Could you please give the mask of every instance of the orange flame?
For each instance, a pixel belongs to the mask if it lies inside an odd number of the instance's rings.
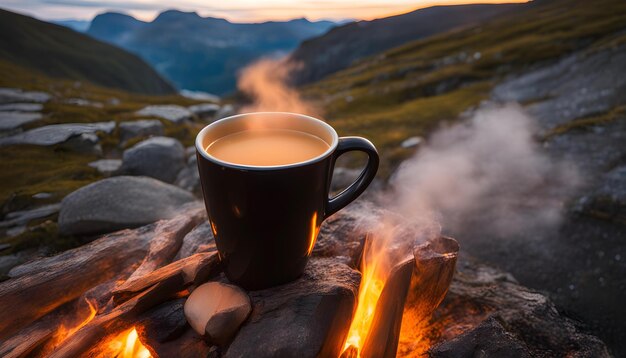
[[[357,349],[357,357],[360,357],[361,350],[371,326],[378,300],[382,292],[386,279],[390,272],[392,259],[385,247],[389,235],[373,238],[372,235],[367,235],[362,262],[362,277],[359,292],[357,308],[351,324],[346,342],[344,346],[344,352],[351,346]]]
[[[69,328],[64,324],[61,325],[55,334],[54,338],[54,342],[59,343],[71,336],[81,328],[85,326],[88,323],[96,316],[97,310],[96,304],[91,302],[91,301],[86,299],[90,311],[87,317],[81,322],[79,324]]]
[[[148,358],[152,357],[150,352],[141,342],[138,338],[138,334],[135,327],[120,334],[109,342],[108,347],[110,356],[120,358]]]

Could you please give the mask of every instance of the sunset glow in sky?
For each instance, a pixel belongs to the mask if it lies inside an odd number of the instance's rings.
[[[408,12],[420,8],[436,5],[475,3],[527,2],[523,0],[502,1],[498,0],[467,1],[459,0],[306,0],[301,1],[285,0],[229,0],[225,1],[207,0],[183,0],[174,2],[159,0],[0,0],[0,7],[34,16],[41,19],[90,19],[97,14],[107,11],[125,12],[143,20],[150,21],[161,11],[173,8],[186,11],[196,11],[202,16],[222,17],[234,22],[257,22],[271,20],[282,20],[305,17],[311,20],[324,19],[370,19]]]

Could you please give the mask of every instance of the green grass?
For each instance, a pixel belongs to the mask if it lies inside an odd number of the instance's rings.
[[[623,43],[626,26],[626,2],[614,0],[592,1],[553,1],[534,5],[523,11],[519,11],[470,28],[459,29],[413,42],[363,60],[318,82],[301,88],[304,97],[318,103],[325,111],[325,118],[343,135],[363,135],[373,140],[381,152],[384,165],[383,176],[411,152],[398,148],[402,140],[415,135],[426,135],[442,123],[454,120],[462,111],[476,106],[484,99],[488,98],[491,87],[507,75],[547,61],[553,61],[576,50],[589,49],[600,49]]]
[[[561,135],[573,131],[587,130],[595,126],[607,124],[619,119],[623,119],[626,112],[626,106],[619,106],[603,113],[576,119],[572,121],[559,125],[553,128],[541,138],[546,141],[555,136]]]

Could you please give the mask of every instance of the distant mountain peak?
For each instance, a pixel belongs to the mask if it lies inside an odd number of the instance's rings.
[[[175,9],[170,9],[162,12],[153,20],[153,22],[168,21],[172,20],[187,19],[203,19],[197,12],[193,11],[187,12]]]

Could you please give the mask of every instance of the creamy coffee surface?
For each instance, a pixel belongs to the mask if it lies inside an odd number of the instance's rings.
[[[217,139],[205,148],[206,152],[217,159],[234,164],[256,166],[271,166],[286,165],[308,161],[324,153],[330,146],[323,140],[318,137],[308,133],[293,130],[281,129],[264,129],[262,130],[248,130],[235,133]]]

